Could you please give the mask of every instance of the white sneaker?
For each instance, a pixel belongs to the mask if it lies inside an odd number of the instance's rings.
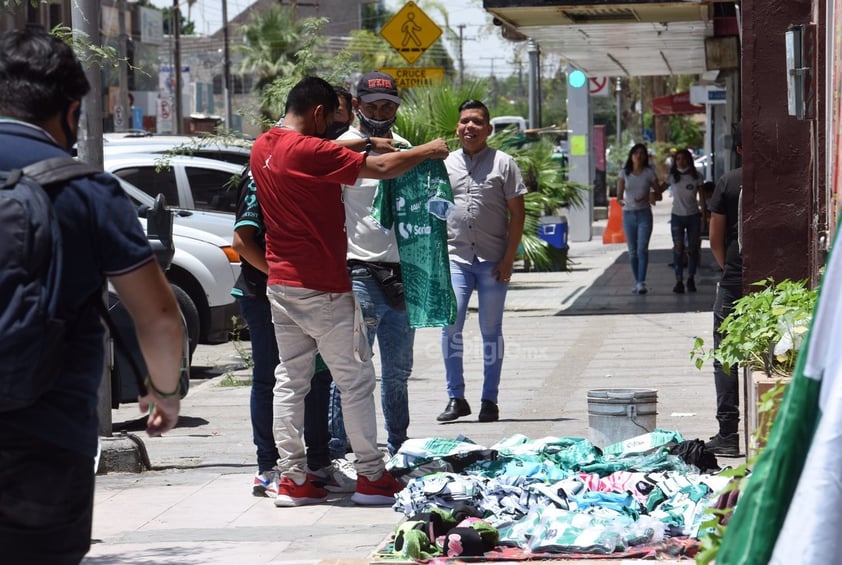
[[[357,476],[356,471],[352,463],[344,458],[339,458],[333,460],[331,465],[322,468],[312,474],[324,481],[324,487],[327,491],[335,493],[348,493],[355,492],[357,483]]]
[[[256,473],[253,480],[253,486],[252,493],[254,496],[274,498],[278,496],[278,487],[280,479],[280,474],[276,467],[267,471]]]

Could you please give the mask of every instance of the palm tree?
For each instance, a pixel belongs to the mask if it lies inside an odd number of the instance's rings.
[[[261,114],[268,119],[277,118],[282,108],[282,103],[269,87],[280,79],[301,73],[299,62],[303,53],[312,53],[316,45],[321,41],[320,29],[325,20],[320,18],[305,18],[298,21],[294,8],[286,6],[273,6],[264,13],[253,15],[250,23],[240,27],[244,43],[238,48],[245,54],[240,66],[241,72],[254,74],[257,78],[255,86],[261,98]]]

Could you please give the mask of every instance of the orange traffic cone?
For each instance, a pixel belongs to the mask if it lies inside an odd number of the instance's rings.
[[[608,220],[603,236],[603,244],[621,243],[625,243],[626,239],[623,231],[622,220],[623,209],[619,204],[616,197],[612,197],[610,200]]]

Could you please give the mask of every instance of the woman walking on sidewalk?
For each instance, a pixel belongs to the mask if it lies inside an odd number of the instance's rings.
[[[685,252],[687,256],[687,277],[686,291],[696,292],[695,276],[700,254],[702,216],[705,210],[705,199],[701,193],[702,177],[695,168],[690,151],[682,148],[675,154],[668,178],[673,199],[670,224],[673,243],[673,263],[676,282],[672,292],[680,294],[685,292],[683,275]]]
[[[630,265],[636,283],[631,291],[635,294],[647,294],[647,289],[645,284],[648,264],[648,249],[653,227],[653,220],[650,199],[650,192],[659,195],[663,192],[663,188],[649,162],[648,150],[644,144],[638,143],[633,146],[618,180],[617,201],[623,208],[623,229],[627,242]]]

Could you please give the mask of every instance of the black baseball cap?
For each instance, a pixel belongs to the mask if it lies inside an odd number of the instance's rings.
[[[388,100],[397,104],[401,103],[396,85],[394,80],[390,75],[380,72],[371,72],[363,75],[357,85],[357,98],[362,102],[367,103],[379,100]]]

